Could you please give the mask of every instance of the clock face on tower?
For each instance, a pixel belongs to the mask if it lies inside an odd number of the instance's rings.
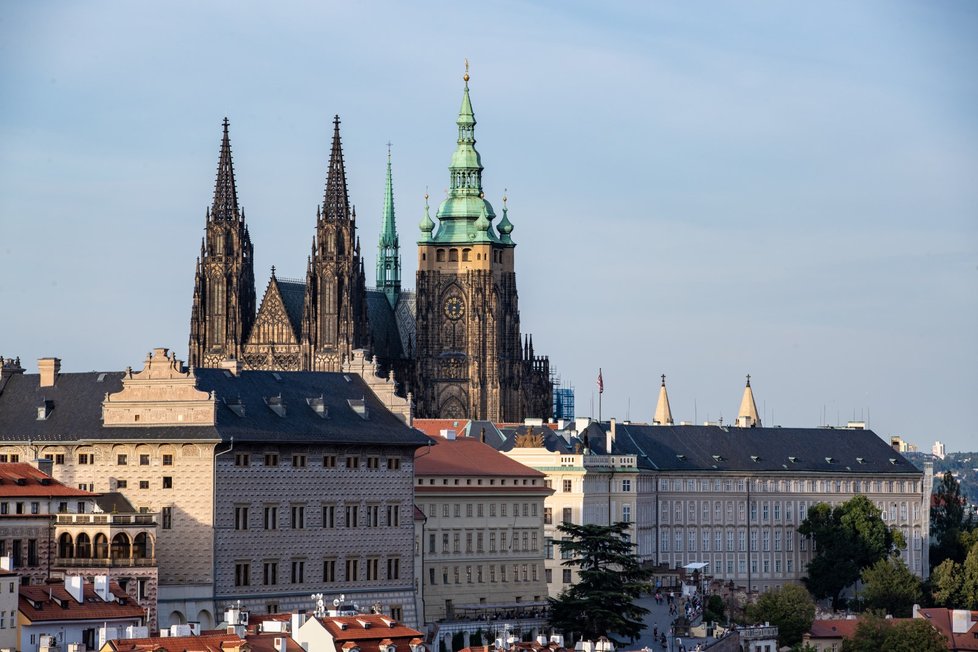
[[[461,319],[464,314],[464,303],[460,296],[452,295],[445,300],[444,307],[444,311],[446,316],[453,321]]]

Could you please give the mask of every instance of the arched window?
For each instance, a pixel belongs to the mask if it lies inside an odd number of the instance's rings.
[[[458,250],[454,248],[453,248],[449,250],[449,262],[458,262],[459,258],[458,257]]]
[[[85,533],[79,533],[76,539],[76,557],[79,558],[89,559],[92,555],[91,538]]]
[[[467,248],[462,250],[462,259],[465,263],[466,262],[470,261],[470,254],[471,250]]]
[[[148,540],[147,533],[141,532],[134,537],[133,544],[133,558],[138,559],[144,559],[149,557],[148,550],[149,552]]]
[[[436,262],[444,262],[445,260],[445,250],[443,249],[438,249],[436,252]]]
[[[111,557],[113,560],[118,559],[129,559],[130,555],[130,541],[127,535],[120,533],[113,537],[111,548]]]
[[[93,558],[104,559],[108,557],[109,548],[108,547],[108,540],[105,534],[100,533],[95,535],[94,541]]]
[[[71,535],[67,533],[63,533],[59,538],[58,543],[58,556],[62,558],[74,558],[74,547]]]

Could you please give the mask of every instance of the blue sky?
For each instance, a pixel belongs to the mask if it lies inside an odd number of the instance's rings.
[[[951,449],[978,449],[973,413],[978,394],[978,6],[965,2],[512,3],[150,3],[41,1],[0,6],[0,289],[0,355],[21,357],[32,371],[39,356],[60,356],[67,371],[139,367],[147,350],[162,344],[186,356],[194,261],[213,187],[222,117],[229,116],[239,193],[255,245],[259,296],[274,263],[280,276],[302,276],[324,184],[332,116],[340,113],[351,199],[356,204],[367,269],[372,269],[380,224],[388,139],[393,142],[394,190],[407,285],[414,285],[414,243],[427,186],[436,205],[447,185],[464,56],[471,61],[471,88],[487,196],[497,204],[506,187],[516,243],[522,326],[577,394],[578,414],[588,415],[598,367],[604,369],[603,417],[650,419],[661,372],[666,374],[676,419],[732,421],[748,372],[766,425],[815,426],[866,417],[882,436],[900,435],[928,449],[939,438]]]

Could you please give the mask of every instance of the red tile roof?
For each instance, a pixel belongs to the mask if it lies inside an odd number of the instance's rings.
[[[348,643],[356,643],[362,652],[375,652],[382,641],[388,639],[398,652],[410,652],[410,644],[412,640],[424,636],[421,632],[396,621],[386,616],[371,614],[362,614],[357,616],[334,617],[328,616],[318,619],[334,639],[335,649],[340,652],[349,647]],[[367,650],[368,645],[373,649]],[[345,624],[345,629],[340,627]]]
[[[442,430],[452,430],[457,433],[461,433],[465,432],[470,421],[466,419],[414,419],[412,423],[413,427],[430,436],[439,436]]]
[[[851,638],[855,633],[859,621],[855,619],[826,619],[813,621],[810,631],[811,638],[815,639],[830,638]]]
[[[0,463],[0,497],[61,497],[65,496],[78,497],[94,497],[96,494],[66,486],[35,468],[28,463]],[[42,480],[46,481],[49,484],[42,484]]]
[[[965,650],[969,651],[978,650],[978,612],[972,610],[971,615],[972,626],[967,633],[954,634],[952,628],[952,610],[945,608],[921,608],[918,613],[949,640],[949,650]]]
[[[109,582],[110,594],[126,600],[126,605],[116,601],[105,602],[96,593],[92,584],[85,583],[83,591],[84,602],[78,603],[65,588],[63,584],[55,585],[23,585],[19,587],[19,611],[31,622],[78,620],[144,619],[146,615],[143,609],[129,598],[125,591],[115,582]],[[39,608],[34,607],[32,602],[37,603]]]
[[[433,445],[415,450],[415,476],[436,476],[455,475],[506,477],[544,478],[545,474],[530,468],[512,459],[473,437],[460,437],[450,440],[437,436],[432,436]]]
[[[113,651],[120,652],[220,652],[233,649],[238,649],[246,642],[235,634],[223,634],[205,634],[200,636],[152,637],[129,639],[113,639],[106,642]]]

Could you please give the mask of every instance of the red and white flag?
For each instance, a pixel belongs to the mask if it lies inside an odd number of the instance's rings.
[[[599,373],[597,379],[597,386],[599,394],[603,394],[604,387],[602,373],[601,369],[599,367]]]

